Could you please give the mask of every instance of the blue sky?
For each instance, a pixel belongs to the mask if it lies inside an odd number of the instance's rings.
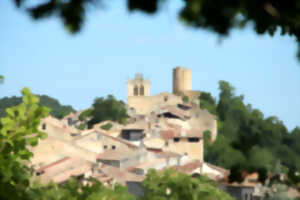
[[[246,102],[263,111],[266,116],[276,115],[291,129],[300,125],[300,64],[295,58],[296,46],[295,39],[277,34],[272,38],[268,36],[257,36],[252,30],[250,26],[245,30],[237,30],[232,32],[230,37],[221,39],[215,34],[201,30],[196,30],[186,27],[177,20],[177,12],[181,5],[179,1],[172,1],[163,8],[162,12],[152,17],[139,13],[128,13],[124,8],[123,1],[112,1],[105,9],[95,8],[90,8],[83,29],[79,34],[71,35],[64,29],[60,21],[56,17],[36,22],[32,20],[22,12],[14,8],[11,0],[0,1],[1,16],[0,21],[0,74],[5,75],[5,83],[0,86],[0,98],[6,96],[19,95],[22,88],[28,86],[35,94],[46,94],[58,99],[62,104],[69,104],[78,109],[88,108],[96,97],[112,94],[121,100],[126,100],[126,81],[137,72],[143,73],[145,77],[151,79],[151,94],[172,90],[172,69],[178,65],[191,68],[193,78],[193,89],[212,92],[213,96],[218,97],[218,80],[225,80],[231,83],[236,89],[236,94],[244,94]]]

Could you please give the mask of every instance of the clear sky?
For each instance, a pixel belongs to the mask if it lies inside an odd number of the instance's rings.
[[[236,94],[244,94],[246,102],[259,109],[267,116],[276,115],[291,129],[300,125],[300,65],[295,56],[297,46],[294,38],[283,37],[278,34],[272,38],[268,36],[258,36],[250,29],[233,31],[229,37],[221,39],[216,35],[207,31],[197,30],[186,27],[177,20],[177,15],[181,1],[170,1],[157,16],[149,16],[139,13],[128,13],[120,1],[113,1],[103,9],[99,8],[90,8],[83,29],[79,34],[71,35],[64,29],[60,21],[56,17],[36,22],[14,7],[11,0],[1,0],[0,5],[0,74],[5,75],[5,83],[0,86],[0,98],[5,96],[20,95],[20,90],[27,85],[35,94],[46,94],[57,99],[64,104],[69,104],[78,109],[88,108],[96,97],[112,94],[118,98],[126,101],[126,82],[128,78],[132,78],[136,72],[143,73],[145,77],[151,79],[151,95],[164,91],[172,92],[172,69],[179,65],[192,69],[193,89],[211,92],[214,97],[218,97],[218,80],[225,80],[231,83],[236,89]]]

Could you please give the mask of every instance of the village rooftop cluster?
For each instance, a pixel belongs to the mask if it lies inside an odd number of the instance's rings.
[[[206,162],[204,158],[204,134],[209,132],[211,143],[217,138],[217,122],[216,117],[207,111],[200,109],[199,102],[200,91],[192,90],[191,70],[180,67],[173,69],[173,93],[165,92],[150,96],[150,80],[145,80],[142,75],[138,74],[131,80],[127,81],[127,107],[129,118],[125,125],[110,121],[105,121],[95,125],[91,129],[81,130],[75,128],[79,121],[79,116],[82,111],[72,113],[60,120],[50,116],[42,120],[40,127],[48,136],[45,140],[41,140],[37,147],[32,148],[34,156],[30,161],[35,170],[35,176],[45,184],[51,180],[59,184],[66,182],[71,177],[76,177],[86,183],[91,176],[106,185],[111,186],[117,183],[127,186],[130,193],[138,196],[143,194],[141,184],[150,169],[161,170],[171,168],[193,176],[205,175],[215,181],[221,183],[226,190],[238,199],[251,198],[260,191],[255,190],[257,183],[251,182],[246,178],[243,184],[228,184],[229,171]],[[113,126],[108,130],[104,130],[100,127],[108,123]],[[257,174],[251,174],[250,178],[257,180]],[[184,101],[183,97],[189,98],[188,102]]]

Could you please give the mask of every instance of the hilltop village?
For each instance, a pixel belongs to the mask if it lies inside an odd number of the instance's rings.
[[[173,70],[173,93],[165,92],[150,96],[150,81],[145,79],[139,74],[127,82],[127,111],[129,118],[125,125],[110,121],[106,121],[96,124],[90,129],[80,130],[74,127],[78,124],[80,112],[72,113],[60,120],[50,116],[42,120],[40,127],[48,136],[45,140],[40,140],[39,145],[31,149],[34,154],[31,163],[35,170],[35,177],[47,184],[51,180],[59,184],[67,181],[72,175],[86,183],[89,177],[93,177],[106,185],[111,186],[117,183],[127,186],[129,191],[135,195],[140,195],[144,192],[141,187],[141,183],[150,169],[163,170],[167,168],[172,168],[190,175],[195,176],[202,174],[206,175],[211,179],[223,184],[225,189],[238,199],[245,199],[245,194],[252,197],[254,190],[253,186],[246,185],[234,186],[227,183],[229,171],[206,162],[204,156],[204,135],[208,134],[211,143],[217,138],[217,118],[206,110],[200,109],[199,102],[200,91],[192,90],[192,75],[189,69],[178,67]],[[100,127],[110,122],[112,126],[108,131]]]

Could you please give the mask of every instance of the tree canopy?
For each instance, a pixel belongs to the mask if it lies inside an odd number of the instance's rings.
[[[243,28],[249,23],[253,24],[254,31],[258,34],[268,34],[272,36],[278,29],[282,35],[289,35],[295,37],[298,45],[298,57],[300,60],[300,2],[297,0],[236,0],[225,1],[221,0],[184,0],[184,6],[180,11],[178,17],[185,24],[192,27],[206,29],[223,36],[229,35],[230,31],[235,28]],[[78,0],[60,1],[54,0],[40,1],[32,6],[26,7],[28,0],[13,0],[16,6],[20,8],[24,8],[34,19],[40,19],[51,16],[58,16],[64,24],[67,29],[72,33],[78,32],[81,28],[85,20],[85,15],[89,6],[98,3],[105,4],[106,0]],[[174,2],[165,0],[153,0],[149,1],[139,0],[127,0],[127,9],[130,11],[141,11],[148,14],[153,14],[158,12],[166,2]]]
[[[177,200],[187,199],[194,200],[199,200],[197,199],[206,200],[212,200],[210,199],[219,200],[234,200],[231,196],[217,187],[215,183],[206,177],[201,175],[199,177],[195,178],[183,173],[177,172],[172,169],[168,169],[162,172],[158,172],[154,170],[150,170],[147,174],[147,178],[143,181],[142,185],[144,189],[144,195],[139,199],[148,200],[158,199],[161,200],[170,200],[168,199]]]
[[[30,174],[30,170],[26,163],[33,155],[27,146],[34,146],[38,144],[38,139],[46,137],[46,134],[38,130],[41,118],[46,117],[49,112],[49,108],[38,106],[39,98],[33,95],[28,88],[24,88],[22,91],[23,96],[22,101],[19,105],[6,109],[6,116],[0,120],[0,199],[26,199],[29,184]]]
[[[114,96],[112,95],[108,95],[107,98],[102,97],[98,98],[96,98],[94,102],[92,107],[93,107],[91,112],[89,111],[91,116],[91,120],[88,122],[89,126],[93,126],[92,125],[106,120],[110,120],[115,121],[121,123],[125,123],[127,118],[128,118],[127,111],[124,102],[116,100]]]
[[[259,172],[262,178],[266,172],[271,172],[275,164],[280,161],[282,165],[290,170],[290,175],[300,172],[300,146],[298,141],[300,140],[300,128],[298,127],[289,132],[283,123],[278,118],[273,116],[269,117],[265,117],[261,111],[253,108],[250,104],[245,105],[242,95],[238,96],[235,93],[234,87],[225,81],[220,81],[219,86],[220,92],[218,102],[214,100],[209,93],[204,93],[200,97],[200,102],[203,101],[200,105],[201,108],[207,108],[211,111],[216,112],[218,120],[218,136],[216,140],[213,144],[206,144],[205,151],[205,159],[207,161],[226,168],[231,169],[232,181],[237,180],[241,180],[241,173],[244,169],[249,172]],[[300,183],[298,178],[296,182]]]

